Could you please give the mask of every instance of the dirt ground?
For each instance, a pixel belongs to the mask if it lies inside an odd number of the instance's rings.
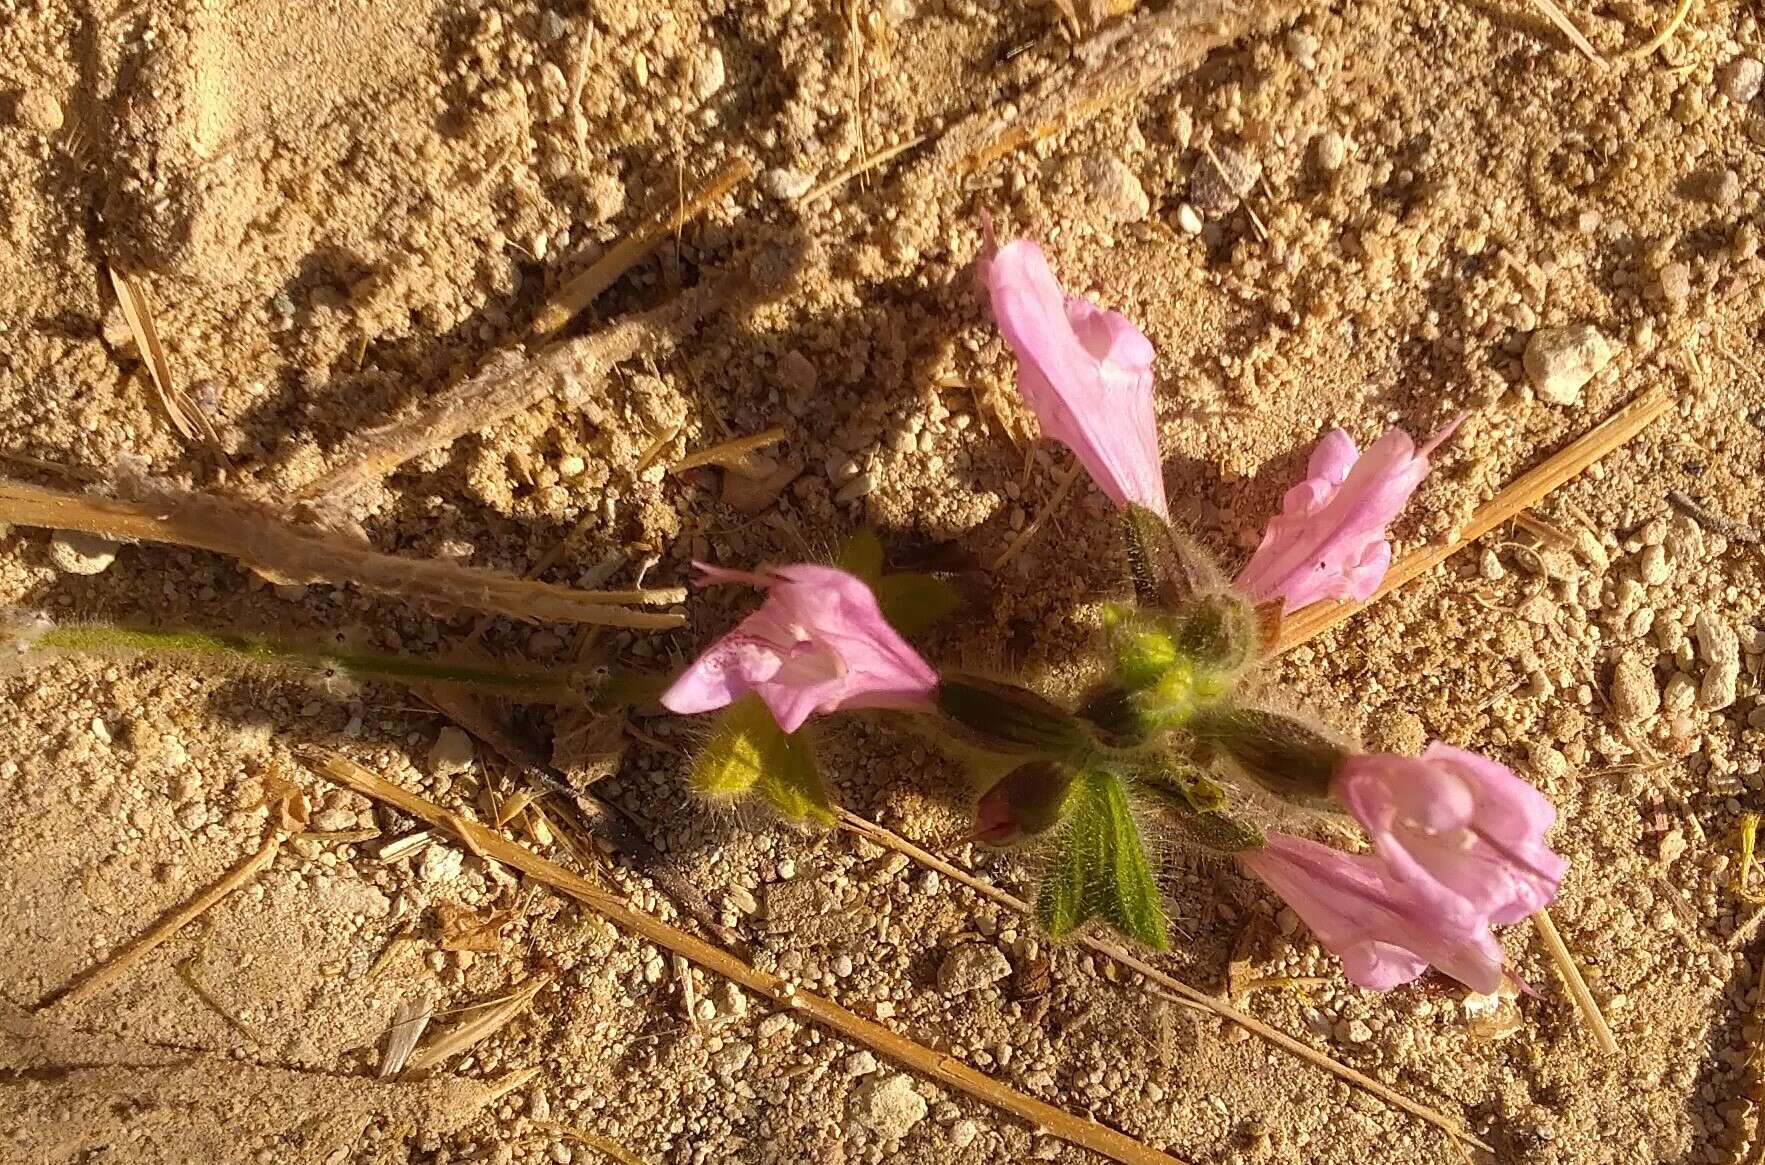
[[[1481,500],[1650,386],[1678,393],[1670,414],[1588,473],[1413,586],[1273,665],[1271,677],[1372,746],[1412,750],[1434,736],[1489,752],[1531,776],[1563,811],[1554,845],[1573,862],[1554,916],[1612,1024],[1620,1055],[1599,1054],[1529,925],[1503,936],[1533,995],[1490,1013],[1435,978],[1381,995],[1354,989],[1274,899],[1226,866],[1165,855],[1177,946],[1159,965],[1211,993],[1254,978],[1321,977],[1233,995],[1248,1012],[1464,1121],[1506,1163],[1747,1161],[1758,909],[1733,889],[1741,815],[1765,801],[1765,559],[1765,392],[1760,385],[1761,31],[1752,6],[1704,0],[1656,53],[1632,58],[1672,12],[1627,0],[1569,8],[1608,66],[1594,66],[1524,0],[1310,4],[1146,94],[936,187],[902,182],[915,151],[809,201],[802,196],[863,158],[1012,102],[1076,53],[1054,4],[933,0],[427,3],[421,0],[0,0],[0,452],[6,476],[72,489],[119,472],[276,500],[332,463],[339,442],[434,394],[519,338],[547,293],[736,158],[757,173],[595,300],[580,331],[766,253],[796,262],[788,287],[710,319],[676,350],[630,361],[585,400],[551,399],[357,493],[349,515],[380,549],[523,574],[567,539],[549,581],[678,584],[694,556],[737,566],[823,554],[868,523],[898,559],[990,564],[1053,500],[1069,455],[1021,437],[1012,369],[972,282],[982,217],[1043,242],[1064,282],[1135,318],[1156,343],[1167,482],[1179,513],[1234,567],[1329,426],[1368,442],[1390,421],[1422,434],[1470,413],[1396,532],[1402,545],[1451,537]],[[319,743],[463,812],[520,785],[505,759],[459,748],[445,717],[404,689],[91,657],[16,673],[0,689],[0,1161],[558,1162],[603,1160],[602,1137],[642,1162],[982,1162],[1095,1158],[704,975],[446,841],[383,859],[416,825],[310,775],[292,750]],[[684,773],[697,728],[651,718],[596,792],[627,809],[761,966],[1032,1094],[1199,1165],[1483,1160],[1414,1118],[1034,930],[1029,922],[848,833],[799,830],[692,800]],[[140,544],[95,559],[20,526],[0,538],[0,599],[54,618],[264,631],[420,654],[464,643],[479,616],[374,599],[346,585],[275,586],[218,555]],[[1020,668],[1057,691],[1123,571],[1107,501],[1082,479],[1043,527],[926,646],[933,660]],[[878,722],[828,731],[822,749],[841,802],[1023,894],[1032,863],[965,847],[964,776],[930,746]],[[305,786],[314,833],[87,1003],[31,1012],[261,843],[281,779]],[[451,1011],[543,975],[531,1008],[421,1081],[373,1079],[401,1005]],[[140,279],[180,386],[212,422],[233,469],[168,424],[103,272],[107,264]],[[694,596],[687,630],[597,636],[588,657],[616,666],[673,667],[748,608],[734,591]],[[1579,391],[1529,378],[1523,354],[1541,328],[1597,327],[1613,359]],[[760,487],[715,469],[668,473],[687,453],[774,426],[779,477]],[[581,647],[576,628],[494,620],[483,641],[501,659],[545,665]],[[679,922],[671,894],[613,861],[612,879],[642,907]],[[443,922],[466,912],[501,923],[479,950],[444,950]],[[530,708],[515,727],[540,742],[578,715]],[[989,983],[939,975],[955,951]]]

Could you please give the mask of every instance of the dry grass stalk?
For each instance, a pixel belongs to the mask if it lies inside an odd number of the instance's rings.
[[[583,336],[548,345],[537,353],[501,351],[473,376],[443,389],[410,416],[352,436],[338,453],[338,466],[296,490],[294,499],[314,502],[337,501],[355,490],[379,481],[409,460],[452,444],[458,438],[494,425],[558,392],[568,401],[578,393],[596,393],[618,364],[642,354],[655,355],[672,347],[706,314],[724,304],[742,284],[739,278],[711,279],[653,310],[627,316]]]
[[[144,933],[123,946],[108,959],[91,969],[45,1006],[61,1011],[84,1002],[119,978],[138,961],[271,864],[280,848],[280,836],[273,833],[256,852],[239,862],[220,879],[166,916]]]
[[[852,180],[883,165],[926,141],[929,135],[920,135],[882,150],[865,158],[809,190],[797,199],[797,205],[806,207],[834,192]]]
[[[735,161],[689,197],[679,200],[665,213],[652,216],[556,292],[536,316],[530,332],[540,340],[549,339],[604,290],[658,248],[669,235],[678,233],[686,223],[699,216],[753,174],[753,164],[745,158]]]
[[[153,316],[149,299],[137,279],[107,265],[106,270],[128,327],[143,360],[163,411],[179,435],[188,442],[199,442],[205,445],[225,464],[231,464],[214,427],[201,408],[176,386]]]
[[[1080,125],[1107,109],[1132,107],[1146,93],[1199,65],[1212,50],[1252,34],[1279,27],[1301,10],[1292,0],[1245,6],[1225,0],[1201,0],[1142,15],[1101,32],[1075,47],[1071,63],[1015,99],[1016,116],[1001,120],[995,104],[987,106],[952,126],[908,178],[946,187],[950,177],[970,174],[1016,151]]]
[[[577,1141],[621,1165],[647,1165],[643,1160],[607,1137],[576,1127],[552,1121],[531,1121],[531,1126],[557,1136]]]
[[[1684,22],[1695,4],[1695,0],[1679,0],[1674,13],[1670,19],[1654,37],[1644,45],[1625,53],[1625,58],[1636,59],[1645,58],[1657,51],[1670,41]]]
[[[413,996],[402,1001],[395,1013],[393,1023],[387,1033],[385,1046],[377,1072],[377,1078],[384,1080],[394,1078],[405,1069],[416,1046],[434,1014],[432,1005],[422,996]]]
[[[1442,1112],[1407,1097],[1379,1081],[1333,1059],[1232,1006],[1229,1002],[1210,996],[1170,976],[1122,946],[1102,937],[1082,935],[1075,941],[1140,974],[1194,1006],[1210,1012],[1325,1071],[1437,1127],[1462,1143],[1489,1151],[1489,1146],[1467,1132],[1459,1122]],[[997,904],[1027,916],[1031,913],[1029,904],[879,825],[846,810],[838,811],[839,826],[882,847],[891,849],[969,888]]]
[[[786,440],[787,433],[783,427],[776,426],[756,434],[726,441],[683,458],[669,469],[670,474],[678,474],[707,465],[733,469],[738,467],[754,452]]]
[[[1106,1126],[1076,1116],[1003,1085],[947,1055],[936,1052],[769,973],[757,969],[735,955],[633,907],[623,899],[500,835],[394,784],[337,754],[315,752],[311,761],[316,771],[349,788],[460,837],[462,843],[582,904],[620,928],[770,1000],[779,1006],[953,1089],[1024,1120],[1064,1140],[1126,1165],[1181,1165],[1176,1159]]]
[[[453,1026],[433,1040],[411,1053],[403,1071],[406,1076],[420,1074],[469,1049],[499,1030],[527,1009],[537,994],[552,981],[550,976],[540,975],[529,979],[512,993],[476,1010],[472,1018]]]
[[[1565,982],[1577,1010],[1593,1033],[1602,1052],[1608,1056],[1618,1056],[1620,1050],[1600,1009],[1567,947],[1547,911],[1541,910],[1532,916],[1538,933],[1542,939],[1553,962]]]
[[[349,582],[365,590],[422,603],[493,611],[525,620],[596,623],[642,629],[668,629],[684,624],[682,615],[627,610],[617,604],[672,604],[684,601],[684,589],[592,591],[523,580],[437,560],[400,558],[311,528],[293,525],[262,504],[202,493],[165,491],[146,502],[90,496],[0,480],[0,522],[74,530],[113,538],[162,542],[235,556],[258,573],[277,580]]]
[[[1534,2],[1550,21],[1588,60],[1598,67],[1604,68],[1607,63],[1594,47],[1579,30],[1555,0],[1534,0]]]
[[[1363,603],[1328,601],[1315,603],[1285,618],[1274,652],[1278,654],[1317,636],[1432,569],[1494,529],[1522,513],[1612,451],[1629,441],[1672,408],[1676,398],[1670,390],[1658,388],[1644,391],[1595,428],[1510,483],[1477,510],[1452,542],[1414,548],[1394,563],[1373,595]]]
[[[1075,482],[1082,465],[1075,459],[1065,474],[1060,478],[1050,499],[1013,539],[989,568],[993,571],[1000,571],[1031,540],[1057,511]]]

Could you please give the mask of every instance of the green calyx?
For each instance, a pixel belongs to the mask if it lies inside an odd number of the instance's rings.
[[[1302,804],[1323,804],[1329,802],[1331,781],[1338,767],[1350,755],[1349,747],[1312,723],[1282,712],[1250,706],[1215,705],[1193,715],[1184,727],[1197,741],[1225,756],[1237,769],[1277,796]]]
[[[1076,757],[1094,744],[1083,723],[1072,713],[1025,687],[969,675],[949,674],[940,679],[935,702],[947,731],[961,743],[992,753],[1055,758]]]
[[[710,739],[693,765],[691,782],[697,791],[711,797],[732,799],[755,795],[781,815],[792,820],[831,824],[835,816],[805,729],[789,735],[780,728],[759,696],[750,695],[730,705],[719,715]]]
[[[1137,772],[1140,784],[1166,812],[1164,817],[1177,826],[1189,840],[1209,851],[1228,854],[1261,847],[1267,842],[1259,828],[1227,812],[1227,792],[1215,779],[1194,765],[1177,758],[1168,758],[1162,763]]]

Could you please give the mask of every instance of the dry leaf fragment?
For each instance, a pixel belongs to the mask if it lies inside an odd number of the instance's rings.
[[[440,946],[442,950],[493,953],[501,949],[500,929],[513,917],[513,910],[508,908],[496,911],[487,916],[480,916],[468,908],[454,903],[444,901],[434,904],[440,930]]]
[[[174,428],[186,441],[204,443],[225,465],[231,463],[211,422],[198,405],[173,382],[169,364],[154,321],[150,303],[143,288],[135,278],[107,265],[106,270],[131,334],[145,364],[160,405]]]

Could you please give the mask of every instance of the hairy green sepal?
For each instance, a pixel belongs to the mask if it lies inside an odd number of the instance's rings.
[[[692,781],[696,790],[708,796],[730,798],[756,794],[781,815],[793,820],[832,824],[834,813],[805,731],[790,735],[781,730],[760,697],[751,695],[730,705],[719,715],[711,737],[693,766]]]

